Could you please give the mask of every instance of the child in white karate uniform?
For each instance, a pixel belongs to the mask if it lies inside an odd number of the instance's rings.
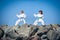
[[[26,18],[26,14],[25,16],[23,9],[20,14],[19,16],[18,14],[16,15],[19,19],[16,21],[15,25],[18,25],[19,23],[19,22],[23,21],[25,25],[26,22],[24,18]]]
[[[43,19],[43,14],[41,9],[38,14],[34,14],[35,17],[39,17],[38,18],[34,23],[34,25],[37,25],[39,21],[40,22],[41,22],[42,25],[45,25]]]

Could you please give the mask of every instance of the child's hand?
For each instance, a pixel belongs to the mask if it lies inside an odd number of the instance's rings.
[[[36,17],[36,14],[33,15]]]

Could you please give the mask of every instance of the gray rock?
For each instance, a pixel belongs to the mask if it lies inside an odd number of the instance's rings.
[[[4,30],[5,34],[6,35],[2,38],[5,39],[6,37],[6,40],[16,40],[22,38],[24,40],[25,40],[29,39],[27,40],[32,39],[33,36],[35,40],[35,36],[36,38],[37,36],[43,40],[48,40],[47,39],[48,38],[50,40],[58,40],[60,37],[60,26],[59,28],[60,25],[59,24],[55,24],[43,25],[40,26],[36,25],[37,26],[30,24],[31,25],[25,24],[24,23],[21,27],[20,25],[9,27],[11,26],[6,25],[0,26],[0,28],[2,28]],[[47,38],[46,37],[47,34]],[[38,36],[38,34],[39,34],[39,35]],[[44,35],[45,35],[45,36],[44,37]],[[44,39],[44,38],[45,38],[45,39]]]
[[[4,36],[4,32],[0,27],[0,39]]]
[[[56,40],[56,36],[57,36],[56,32],[54,30],[50,30],[47,34],[48,39],[51,40]]]

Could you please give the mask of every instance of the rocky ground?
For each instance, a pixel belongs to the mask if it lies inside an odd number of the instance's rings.
[[[41,25],[42,26],[35,25],[37,26],[30,24],[31,25],[25,24],[24,23],[21,27],[20,25],[9,27],[11,26],[5,25],[0,26],[0,40],[60,40],[60,25],[59,24],[55,24],[43,25],[45,26]]]

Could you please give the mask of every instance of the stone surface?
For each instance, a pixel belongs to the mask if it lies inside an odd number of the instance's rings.
[[[11,26],[6,25],[0,26],[0,28],[4,31],[4,35],[2,36],[1,37],[2,31],[0,33],[1,39],[0,40],[60,40],[60,25],[58,24],[54,24],[44,25],[38,26],[37,24],[37,26],[30,24],[31,25],[25,24],[24,23],[21,27],[20,25],[9,27]]]

